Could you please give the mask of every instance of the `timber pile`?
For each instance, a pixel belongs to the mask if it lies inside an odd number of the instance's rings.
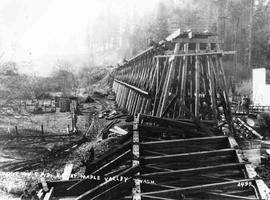
[[[44,152],[42,156],[36,156],[35,158],[28,160],[19,161],[1,165],[0,167],[2,171],[19,171],[32,170],[45,165],[48,161],[50,159],[54,158],[54,159],[68,154],[83,143],[87,141],[85,137],[81,137],[81,138],[74,140],[70,141],[65,145],[57,147],[59,148],[48,149]],[[19,147],[14,147],[17,148]],[[22,147],[25,148],[27,147]]]
[[[233,119],[234,123],[234,128],[235,126],[236,130],[238,130],[237,136],[243,138],[247,138],[251,139],[252,138],[257,138],[261,140],[264,138],[264,137],[255,130],[242,120],[238,117]]]
[[[200,129],[197,124],[183,120],[173,120],[143,115],[139,115],[133,123],[132,134],[126,140],[122,146],[111,150],[90,164],[91,166],[91,171],[88,179],[74,179],[63,181],[46,182],[53,198],[60,199],[65,198],[78,200],[89,199],[111,200],[120,199],[161,199],[165,200],[182,199],[265,199],[269,193],[269,190],[250,165],[243,156],[241,150],[237,149],[237,144],[234,138],[220,135],[216,136],[210,136],[208,132],[198,132],[197,129]],[[210,124],[203,124],[210,129],[213,135],[216,133]],[[184,132],[187,128],[195,131],[188,133]]]

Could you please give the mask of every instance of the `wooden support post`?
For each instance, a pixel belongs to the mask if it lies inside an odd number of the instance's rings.
[[[139,114],[135,119],[133,126],[133,143],[132,150],[133,156],[132,163],[132,167],[139,166],[140,164],[140,160],[139,162],[140,156],[139,138],[138,124],[139,126]],[[135,184],[132,190],[132,199],[135,200],[141,200],[141,191],[140,180],[138,179],[134,179]],[[137,174],[138,175],[140,175],[139,171]]]
[[[180,93],[180,105],[184,105],[185,105],[185,101],[186,85],[187,74],[188,62],[188,57],[186,56],[185,55],[183,59],[184,61],[184,62],[182,70],[181,86]],[[183,106],[180,106],[179,109],[179,117],[184,117],[184,111],[182,107]],[[189,49],[188,43],[186,44],[184,44],[184,52],[187,53],[188,53],[188,49]]]
[[[195,56],[195,110],[194,114],[198,119],[199,115],[200,101],[200,99],[199,101],[200,89],[200,66],[199,57],[197,56]],[[196,43],[196,52],[197,54],[200,50],[200,44],[198,43]],[[193,97],[193,94],[192,95]]]
[[[70,132],[70,125],[68,123],[67,128],[67,133],[69,136]]]
[[[168,98],[171,87],[172,79],[174,78],[174,74],[176,65],[176,59],[173,55],[170,59],[170,63],[169,70],[167,73],[167,75],[163,89],[163,92],[161,98],[160,106],[161,106],[159,111],[157,115],[161,117],[163,112],[164,112],[165,107],[167,102],[168,102]],[[174,54],[177,54],[179,52],[180,48],[180,43],[176,43],[175,45]]]
[[[211,99],[211,103],[213,118],[215,120],[217,120],[217,108],[216,95],[216,91],[214,79],[213,66],[212,66],[213,64],[210,56],[207,56],[207,76],[209,80],[209,92]],[[211,50],[211,45],[209,42],[207,45],[207,49],[210,50]]]

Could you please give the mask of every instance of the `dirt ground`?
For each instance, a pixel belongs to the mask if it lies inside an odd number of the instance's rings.
[[[74,172],[79,173],[83,173],[82,162],[91,148],[94,148],[97,157],[118,141],[113,138],[101,141],[96,141],[97,134],[107,125],[112,121],[104,119],[97,119],[98,129],[90,137],[90,141],[86,142],[79,146],[74,145],[75,148],[71,147],[72,150],[62,154],[59,154],[57,158],[49,158],[43,163],[31,169],[20,172],[11,171],[7,172],[2,171],[6,165],[16,166],[17,163],[30,161],[34,158],[43,159],[43,155],[52,149],[68,146],[71,143],[81,138],[82,134],[87,130],[92,122],[92,114],[95,113],[97,114],[105,110],[114,110],[115,106],[114,101],[103,98],[96,98],[94,103],[83,104],[81,109],[82,115],[79,115],[77,124],[79,133],[69,138],[66,130],[69,123],[71,127],[71,117],[69,112],[61,113],[57,108],[56,113],[36,114],[30,114],[26,112],[17,112],[9,108],[0,108],[0,199],[17,199],[23,189],[33,187],[39,181],[40,177],[46,175],[53,179],[59,177],[63,172],[65,164],[70,163],[74,163]],[[33,138],[25,136],[41,136],[40,125],[44,125],[45,136],[52,135],[67,135],[59,137],[45,137],[45,141],[42,141],[40,137]],[[24,136],[19,138],[13,137],[10,138],[6,136],[16,136],[15,127],[17,125],[19,136]]]

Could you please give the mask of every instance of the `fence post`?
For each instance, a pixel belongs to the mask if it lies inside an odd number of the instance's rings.
[[[41,141],[45,141],[44,134],[44,128],[42,123],[41,125]]]
[[[19,134],[18,133],[18,129],[16,125],[15,128],[15,132],[17,137]]]
[[[70,125],[68,123],[67,127],[67,131],[69,138],[70,141],[71,139],[71,134],[70,129]]]

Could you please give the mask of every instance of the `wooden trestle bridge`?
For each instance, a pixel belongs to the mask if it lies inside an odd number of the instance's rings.
[[[134,121],[128,127],[129,133],[124,136],[121,146],[113,149],[91,163],[90,168],[90,177],[86,179],[76,179],[61,181],[47,182],[50,192],[41,194],[42,198],[53,196],[59,199],[73,199],[80,200],[87,199],[112,200],[129,199],[138,200],[142,199],[153,200],[206,199],[267,199],[269,195],[269,189],[256,173],[250,162],[246,159],[234,138],[229,134],[225,135],[222,129],[226,126],[228,130],[233,131],[233,125],[222,61],[222,56],[227,53],[220,50],[218,41],[216,36],[208,33],[177,32],[131,59],[116,69],[113,90],[116,94],[116,101],[119,106],[127,110],[129,114],[134,115]],[[223,121],[222,126],[218,122]]]

